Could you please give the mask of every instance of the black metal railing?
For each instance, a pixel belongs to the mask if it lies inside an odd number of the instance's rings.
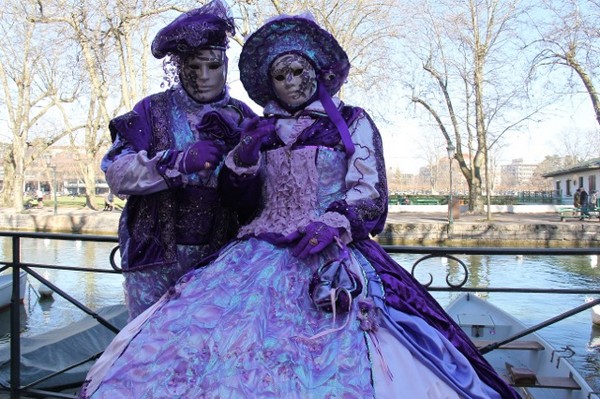
[[[21,345],[19,329],[21,313],[18,281],[21,269],[64,298],[85,313],[91,316],[102,325],[116,333],[120,330],[95,312],[84,305],[57,286],[32,269],[51,269],[66,270],[78,272],[109,273],[117,274],[121,272],[114,259],[118,251],[117,245],[110,253],[110,262],[113,269],[94,269],[82,267],[78,265],[68,266],[23,262],[21,258],[21,239],[42,239],[113,243],[118,244],[117,238],[112,236],[102,236],[24,232],[0,232],[0,237],[11,238],[12,250],[12,260],[0,260],[0,271],[11,269],[13,282],[10,309],[10,342],[11,364],[10,388],[0,387],[0,392],[9,390],[11,399],[17,399],[24,395],[41,396],[51,398],[74,398],[75,395],[34,388],[36,385],[62,372],[97,358],[101,354],[96,354],[90,358],[25,386],[21,385],[20,371]],[[535,293],[600,295],[600,290],[574,289],[552,289],[499,287],[465,287],[469,276],[468,267],[455,255],[530,255],[553,256],[600,255],[600,248],[521,248],[467,247],[413,247],[389,245],[382,245],[389,254],[413,254],[424,255],[413,263],[411,272],[415,276],[415,271],[425,260],[433,258],[449,258],[462,266],[464,275],[460,283],[451,283],[447,276],[446,280],[447,286],[431,286],[432,280],[423,284],[431,291],[474,292]],[[494,347],[482,348],[487,352],[521,337],[588,309],[600,303],[600,297],[550,319],[526,330],[502,342],[494,343]]]
[[[21,257],[22,239],[45,239],[75,241],[117,243],[117,237],[86,235],[38,233],[18,232],[0,232],[0,237],[7,237],[11,239],[12,255],[12,260],[0,260],[0,272],[7,269],[12,269],[12,286],[10,310],[10,385],[9,389],[11,399],[20,398],[22,394],[28,394],[60,398],[73,398],[73,395],[39,389],[34,389],[35,385],[41,384],[59,373],[65,372],[80,365],[97,358],[100,354],[95,355],[56,373],[51,374],[26,386],[21,386],[21,366],[20,361],[21,357],[20,324],[21,315],[19,278],[21,270],[23,270],[85,313],[91,316],[102,325],[118,334],[119,329],[107,320],[83,304],[56,285],[46,279],[33,269],[42,269],[65,270],[77,272],[108,273],[120,274],[113,261],[115,250],[111,251],[111,264],[114,269],[95,269],[82,267],[78,265],[62,266],[51,264],[31,263],[23,262]],[[7,389],[0,388],[0,392]]]

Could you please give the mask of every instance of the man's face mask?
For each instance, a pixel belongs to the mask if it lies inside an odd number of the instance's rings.
[[[226,82],[227,68],[225,51],[216,49],[198,50],[195,54],[186,56],[183,60],[180,73],[180,79],[183,86],[187,93],[195,100],[201,102],[209,102],[216,99],[222,92]]]
[[[285,105],[291,108],[295,108],[304,104],[311,99],[317,88],[316,72],[310,63],[305,57],[295,54],[288,54],[279,57],[274,61],[270,69],[271,83],[276,96]]]

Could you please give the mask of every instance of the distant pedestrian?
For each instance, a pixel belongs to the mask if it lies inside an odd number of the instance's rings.
[[[105,195],[104,200],[104,211],[112,211],[114,208],[114,194],[110,191]]]
[[[573,205],[575,208],[579,208],[581,207],[581,203],[580,198],[581,188],[578,188],[575,192],[573,198]]]
[[[595,210],[596,209],[598,205],[597,203],[598,197],[597,199],[598,194],[597,190],[593,190],[591,193],[590,198],[589,205],[590,203],[590,208],[591,210]]]
[[[579,220],[583,220],[585,217],[589,218],[590,214],[589,213],[589,196],[584,187],[580,187],[580,192],[579,199],[581,207],[581,216]]]
[[[39,208],[43,208],[43,194],[42,190],[38,189],[37,188],[36,193],[37,207]]]

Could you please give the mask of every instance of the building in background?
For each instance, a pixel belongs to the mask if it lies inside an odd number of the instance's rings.
[[[580,187],[584,187],[589,194],[598,189],[598,182],[600,179],[600,158],[596,158],[562,169],[550,172],[542,176],[548,179],[553,179],[553,185],[556,195],[560,196],[565,204],[572,203],[574,192]]]
[[[511,163],[507,165],[500,165],[500,186],[505,190],[521,191],[531,189],[535,172],[538,165],[536,164],[527,164],[523,162],[523,159],[513,159]]]
[[[56,167],[56,184],[58,196],[67,195],[81,195],[85,194],[85,185],[83,181],[81,170],[81,160],[84,148],[76,146],[55,146],[47,148],[42,155],[38,155],[36,159],[25,170],[23,192],[26,197],[34,194],[37,190],[41,190],[45,195],[51,195],[54,182],[54,176],[53,167]],[[102,195],[109,191],[108,185],[104,179],[104,173],[98,169],[98,179],[96,182],[96,195]],[[0,164],[0,189],[4,181],[4,174],[3,165]]]

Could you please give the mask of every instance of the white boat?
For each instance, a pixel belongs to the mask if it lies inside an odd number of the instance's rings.
[[[12,293],[12,273],[7,274],[0,274],[0,310],[10,306]],[[27,274],[24,270],[20,272],[19,287],[19,298],[22,303],[25,295],[26,284],[27,280]]]
[[[524,398],[533,399],[600,399],[600,395],[595,393],[587,382],[567,359],[575,353],[569,348],[555,349],[536,332],[531,333],[488,352],[497,343],[503,342],[527,329],[522,322],[487,301],[466,292],[449,304],[446,310],[481,351],[486,359],[502,377],[512,385]]]

